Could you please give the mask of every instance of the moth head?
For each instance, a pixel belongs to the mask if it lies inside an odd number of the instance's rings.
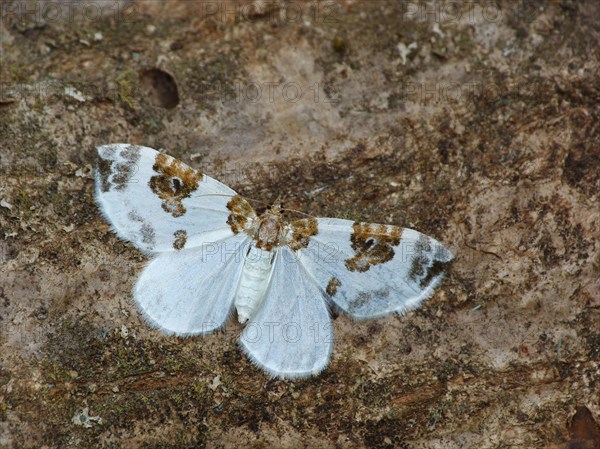
[[[282,208],[280,204],[275,204],[269,209],[269,213],[275,215],[281,215]]]
[[[276,200],[270,208],[268,212],[274,215],[279,216],[282,214],[282,208],[281,204],[284,202],[285,198],[280,195],[279,195]]]

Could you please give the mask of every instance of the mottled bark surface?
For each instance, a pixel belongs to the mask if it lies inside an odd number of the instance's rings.
[[[600,414],[600,124],[600,3],[593,1],[496,2],[423,5],[392,0],[263,3],[262,9],[229,2],[134,2],[92,1],[80,5],[51,2],[2,2],[0,130],[0,448],[134,447],[179,448],[273,447],[458,449],[463,448],[564,448],[570,439],[567,423],[579,406],[586,406],[597,421]],[[130,245],[115,238],[93,201],[95,145],[126,141],[162,149],[233,187],[244,196],[271,203],[281,194],[287,206],[312,214],[413,227],[444,242],[458,255],[443,284],[425,306],[407,315],[357,323],[342,315],[334,318],[335,346],[331,364],[320,377],[297,381],[271,380],[241,353],[236,342],[242,327],[232,320],[224,331],[211,336],[181,339],[163,335],[146,324],[131,300],[131,289],[147,259]]]

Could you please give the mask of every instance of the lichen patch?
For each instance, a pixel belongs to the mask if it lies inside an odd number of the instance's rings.
[[[182,202],[185,198],[189,198],[194,191],[198,188],[199,183],[202,178],[202,174],[176,159],[164,154],[159,153],[156,157],[153,169],[158,175],[152,176],[149,182],[150,189],[162,200],[162,208],[174,217],[178,217],[182,216],[187,212]]]
[[[351,240],[352,248],[355,252],[354,257],[348,259],[344,262],[348,270],[353,271],[364,272],[369,270],[371,266],[385,263],[393,259],[395,253],[394,248],[400,243],[402,231],[400,227],[355,222],[353,226],[353,231],[351,235]]]

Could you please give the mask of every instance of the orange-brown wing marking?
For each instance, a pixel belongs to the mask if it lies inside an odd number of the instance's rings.
[[[356,252],[353,257],[345,260],[346,268],[351,271],[365,272],[372,266],[385,263],[393,259],[395,253],[394,247],[400,244],[402,229],[398,227],[375,224],[355,222],[353,225],[353,231],[351,235],[351,241],[352,249]]]
[[[340,280],[336,277],[332,277],[328,283],[326,290],[327,295],[331,297],[335,296],[339,287],[342,285]]]
[[[305,248],[309,245],[311,237],[318,234],[318,224],[315,218],[307,218],[305,219],[297,220],[290,223],[291,235],[289,238],[288,245],[292,250],[297,251],[300,249]]]
[[[176,250],[180,250],[185,247],[185,245],[187,241],[187,232],[184,230],[177,230],[174,234],[175,239],[173,243],[173,248]]]
[[[255,212],[251,205],[240,195],[234,195],[227,204],[227,207],[230,212],[227,221],[227,223],[235,234],[245,231],[256,216]]]
[[[180,217],[186,213],[186,209],[182,203],[183,199],[190,197],[193,192],[197,189],[202,178],[202,174],[178,160],[162,153],[157,153],[153,169],[158,175],[152,176],[149,182],[150,189],[162,200],[162,207],[166,212],[171,213],[173,217]]]

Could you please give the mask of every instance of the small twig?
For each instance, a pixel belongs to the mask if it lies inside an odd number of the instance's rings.
[[[485,254],[491,255],[497,258],[502,261],[504,261],[502,257],[499,255],[493,252],[477,248],[477,247],[471,245],[465,241],[464,244],[469,248],[476,251],[481,252]]]

